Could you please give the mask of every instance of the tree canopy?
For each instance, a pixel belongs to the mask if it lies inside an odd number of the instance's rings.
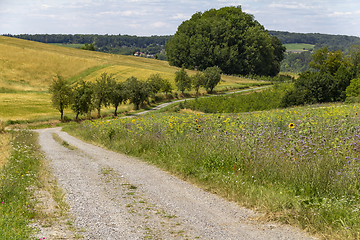
[[[181,91],[183,94],[185,90],[191,91],[191,78],[190,78],[185,70],[184,65],[179,71],[175,72],[175,83],[179,91]]]
[[[175,35],[166,43],[166,54],[170,65],[192,69],[204,70],[209,67],[217,66],[226,74],[238,74],[245,75],[250,74],[275,76],[279,71],[280,61],[283,59],[285,48],[277,38],[270,35],[260,23],[254,19],[253,15],[242,12],[241,5],[237,7],[225,7],[218,10],[211,9],[203,13],[199,12],[194,14],[191,19],[183,22],[179,27]]]
[[[151,90],[151,86],[147,82],[143,81],[139,81],[137,78],[132,76],[133,77],[128,78],[124,83],[125,88],[127,92],[126,94],[129,98],[130,102],[134,104],[135,105],[137,110],[138,110],[140,105],[149,98]]]

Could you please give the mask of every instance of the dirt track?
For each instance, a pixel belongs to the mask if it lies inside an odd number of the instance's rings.
[[[39,143],[46,158],[50,161],[52,170],[60,185],[66,193],[66,198],[71,207],[70,214],[74,217],[76,228],[86,230],[81,234],[87,239],[245,239],[313,239],[300,230],[272,223],[262,224],[247,219],[255,214],[251,211],[240,207],[178,179],[155,167],[131,157],[105,150],[83,142],[56,128],[37,130],[39,137]],[[53,139],[52,133],[58,134],[65,141],[78,149],[70,150],[62,146]]]

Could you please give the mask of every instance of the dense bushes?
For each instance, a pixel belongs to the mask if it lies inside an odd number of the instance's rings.
[[[301,74],[298,79],[294,80],[294,89],[287,91],[281,103],[282,107],[297,105],[341,101],[345,101],[347,94],[347,88],[349,87],[351,79],[353,79],[360,75],[357,68],[360,54],[360,50],[355,48],[350,58],[346,57],[341,51],[330,51],[325,47],[315,52],[312,57],[313,60],[309,64],[313,71],[307,71]]]

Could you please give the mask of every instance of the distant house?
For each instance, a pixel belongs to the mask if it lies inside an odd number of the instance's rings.
[[[134,53],[134,56],[141,56],[146,54],[143,53],[138,51]]]

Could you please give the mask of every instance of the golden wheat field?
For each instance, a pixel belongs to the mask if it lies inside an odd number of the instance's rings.
[[[58,112],[51,107],[50,95],[46,93],[50,84],[55,76],[59,75],[76,81],[81,78],[87,81],[94,81],[104,72],[111,74],[119,81],[123,81],[132,76],[136,77],[141,80],[145,80],[152,74],[159,73],[162,77],[167,79],[174,84],[175,73],[179,69],[171,66],[165,61],[129,56],[109,54],[82,50],[6,37],[0,36],[0,119],[7,120],[24,120],[58,116]],[[249,83],[254,81],[224,75],[222,78],[223,82],[219,85],[227,86],[239,83]],[[189,75],[195,74],[195,71],[188,71]]]

